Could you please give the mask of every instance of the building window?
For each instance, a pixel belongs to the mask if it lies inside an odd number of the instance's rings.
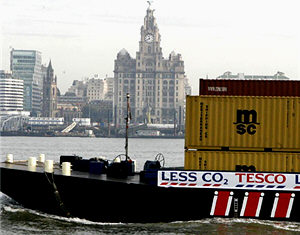
[[[152,47],[148,46],[148,53],[151,53],[151,48]]]

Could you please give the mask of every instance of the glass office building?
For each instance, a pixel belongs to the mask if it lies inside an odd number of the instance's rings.
[[[40,115],[41,109],[41,105],[43,85],[41,66],[41,54],[39,51],[31,50],[18,50],[12,49],[11,54],[11,59],[10,63],[12,74],[13,72],[13,77],[22,79],[24,82],[24,107],[23,105],[25,111],[30,111],[32,116]]]

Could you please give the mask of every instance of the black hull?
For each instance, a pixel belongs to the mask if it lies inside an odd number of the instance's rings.
[[[80,173],[72,172],[72,176],[64,176],[59,173],[54,173],[53,179],[51,174],[45,174],[42,170],[33,172],[27,170],[27,167],[15,167],[8,164],[1,164],[1,191],[25,207],[56,215],[77,217],[87,219],[92,221],[111,222],[158,222],[181,221],[196,220],[213,217],[210,215],[214,196],[217,189],[182,188],[168,187],[168,188],[145,184],[138,181],[139,175],[129,176],[127,180],[110,178],[103,176],[91,175],[87,173]],[[289,218],[270,218],[276,191],[265,191],[259,191],[264,193],[264,201],[260,212],[259,217],[250,217],[267,220],[283,220],[300,222],[300,191],[293,191],[295,200]],[[228,215],[223,217],[239,217],[245,192],[245,190],[231,190],[237,203],[232,202]],[[53,180],[60,195],[54,193]]]

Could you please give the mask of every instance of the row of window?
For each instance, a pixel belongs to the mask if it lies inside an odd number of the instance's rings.
[[[31,64],[35,64],[35,60],[19,60],[21,59],[17,60],[18,63],[22,63]]]
[[[149,103],[155,102],[155,99],[152,97],[144,97],[146,98],[142,97],[141,100],[138,96],[137,101],[137,107],[139,107],[139,103],[140,101],[145,102],[151,102]],[[178,102],[179,100],[178,98],[174,99],[175,98],[162,98],[162,102],[165,103],[170,102],[168,103]],[[123,97],[123,102],[126,103],[127,101],[126,97]],[[120,104],[122,102],[122,98],[120,97],[119,96],[119,100]],[[157,102],[160,102],[160,98],[157,98]],[[159,103],[158,106],[159,108]]]
[[[148,72],[150,73],[137,73],[137,77],[135,74],[136,73],[119,73],[119,78],[137,78],[135,77],[140,78],[155,78],[155,73],[151,73],[151,71]],[[159,78],[176,78],[174,77],[178,78],[178,74],[172,73],[158,73],[156,77]]]
[[[132,85],[136,84],[135,83],[135,80],[130,80],[124,79],[123,81],[124,85],[126,85],[130,83]],[[163,83],[165,85],[174,85],[174,80],[164,80]],[[145,82],[149,84],[155,84],[155,82],[151,80],[142,80],[144,85],[145,83]],[[122,83],[122,79],[119,79],[119,83],[121,84]],[[137,82],[137,84],[140,84],[140,79],[138,79]],[[157,84],[160,84],[160,80],[157,80]],[[176,84],[177,86],[179,82],[177,81],[179,80],[176,80]]]
[[[20,104],[18,105],[23,105],[23,100],[21,99],[22,100],[8,99],[6,100],[2,100],[1,99],[0,104],[5,104],[16,105]]]
[[[163,89],[162,94],[163,96],[167,96],[169,93],[169,96],[174,96],[175,91],[173,90],[175,89]],[[152,88],[154,87],[148,87],[146,92],[145,92],[142,93],[150,96],[154,96],[155,95],[155,91],[151,91],[153,90]],[[129,89],[125,87],[124,86],[123,93],[127,93],[129,91]],[[138,86],[137,92],[137,96],[139,96],[140,95],[140,91]],[[178,96],[178,87],[176,87],[176,96]],[[161,93],[160,94],[160,89],[158,89],[157,94],[159,97]],[[131,92],[129,93],[135,93],[135,90],[130,89],[132,90],[130,90]],[[119,91],[119,96],[122,96],[122,91]],[[93,93],[87,93],[90,94],[95,94]],[[144,87],[143,86],[143,90],[144,92]],[[97,94],[99,94],[98,92]]]
[[[19,70],[19,72],[22,71],[27,71],[34,72],[34,68],[32,67],[28,67],[14,66],[13,70],[14,69],[15,70]]]
[[[36,57],[34,56],[23,56],[13,55],[13,59],[33,59]]]

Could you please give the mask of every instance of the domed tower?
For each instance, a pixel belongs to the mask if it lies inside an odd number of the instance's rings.
[[[126,92],[131,94],[130,100],[131,102],[132,112],[134,115],[135,100],[134,96],[135,92],[135,74],[136,70],[135,67],[136,61],[130,55],[127,50],[123,48],[123,49],[118,52],[117,57],[114,64],[114,108],[115,118],[116,124],[123,124],[127,106],[126,101]]]

